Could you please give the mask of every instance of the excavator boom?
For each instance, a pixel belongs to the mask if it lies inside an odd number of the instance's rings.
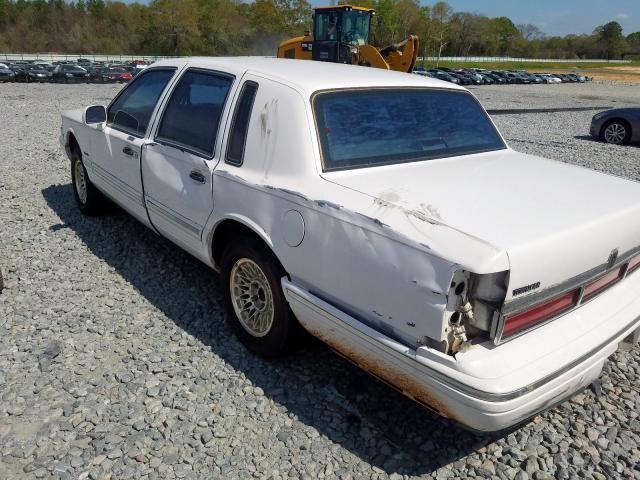
[[[402,42],[388,46],[379,50],[371,45],[364,45],[358,48],[359,57],[358,64],[398,71],[411,73],[416,64],[419,42],[418,37],[414,35],[410,35],[407,39]]]

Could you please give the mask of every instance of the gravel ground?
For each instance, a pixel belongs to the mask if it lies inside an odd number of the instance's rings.
[[[436,416],[373,379],[316,342],[283,360],[266,362],[245,351],[222,321],[219,282],[212,271],[120,212],[103,218],[82,218],[73,202],[67,162],[58,145],[59,110],[108,101],[118,86],[4,84],[0,86],[0,258],[8,286],[0,296],[0,479],[31,478],[83,479],[226,478],[300,478],[311,479],[430,478],[575,479],[640,478],[640,347],[618,351],[606,365],[600,389],[588,390],[515,430],[487,436],[474,435]],[[592,142],[585,137],[591,112],[501,116],[495,118],[512,147],[640,180],[638,147],[614,147]],[[574,106],[577,95],[592,95],[590,86],[564,85],[556,87],[512,87],[476,89],[476,93],[491,109],[518,102],[534,107],[554,99],[555,106]],[[623,97],[640,93],[626,88]]]
[[[483,103],[487,109],[511,108],[582,107],[607,107],[614,108],[626,106],[640,106],[640,84],[605,81],[594,81],[586,83],[568,83],[544,85],[511,85],[473,86],[469,88]]]

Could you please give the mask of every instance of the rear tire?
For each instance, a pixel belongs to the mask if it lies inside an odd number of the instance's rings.
[[[264,357],[271,358],[279,356],[289,350],[301,329],[284,296],[280,279],[287,274],[271,251],[259,240],[248,237],[239,237],[232,240],[224,250],[221,261],[221,277],[223,284],[225,318],[243,344],[250,350]]]
[[[75,200],[81,212],[85,215],[91,216],[99,214],[103,212],[105,205],[105,199],[99,191],[93,184],[90,179],[84,166],[80,152],[76,149],[73,149],[71,157],[71,174]]]
[[[601,130],[600,136],[601,140],[607,143],[618,145],[624,145],[629,143],[631,136],[631,127],[626,121],[619,119],[613,119],[604,124]]]

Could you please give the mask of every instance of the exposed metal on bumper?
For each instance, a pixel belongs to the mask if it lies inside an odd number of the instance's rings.
[[[361,367],[429,408],[470,428],[481,431],[495,431],[514,425],[536,414],[588,385],[599,375],[606,358],[616,350],[618,343],[638,327],[640,320],[639,316],[594,348],[559,369],[516,390],[504,392],[492,392],[473,387],[469,382],[459,381],[466,376],[455,368],[456,360],[443,354],[422,348],[415,350],[392,339],[372,329],[305,290],[283,279],[285,294],[295,314],[306,328],[337,351]]]

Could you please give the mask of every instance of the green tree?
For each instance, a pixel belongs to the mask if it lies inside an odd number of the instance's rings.
[[[375,7],[377,15],[375,23],[375,42],[379,45],[386,45],[394,43],[395,36],[398,28],[398,13],[396,9],[396,5],[394,0],[377,0]]]
[[[511,53],[512,47],[515,41],[521,38],[521,34],[511,20],[506,17],[497,17],[499,18],[494,18],[492,22],[494,27],[498,42],[498,50],[500,55],[507,55]]]
[[[630,34],[626,37],[626,41],[628,49],[625,53],[629,53],[637,57],[640,57],[640,32],[635,32]]]
[[[624,42],[623,30],[621,26],[618,22],[612,21],[595,29],[594,34],[596,36],[606,60],[610,60],[617,57],[622,53]]]
[[[90,14],[98,18],[102,18],[104,14],[105,8],[105,4],[104,0],[86,0],[86,4],[87,10]]]

